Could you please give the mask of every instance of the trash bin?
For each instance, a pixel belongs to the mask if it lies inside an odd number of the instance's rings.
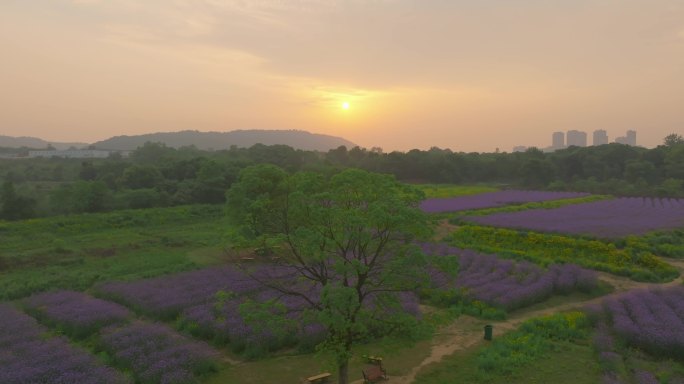
[[[484,339],[487,340],[491,341],[492,340],[493,330],[493,326],[491,325],[485,325],[484,328]]]

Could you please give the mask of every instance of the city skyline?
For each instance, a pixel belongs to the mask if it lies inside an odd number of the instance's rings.
[[[604,145],[612,143],[618,143],[633,146],[637,146],[637,131],[630,129],[626,131],[624,136],[618,136],[611,142],[607,130],[601,129],[597,129],[592,132],[592,140],[590,144],[588,141],[588,132],[571,129],[567,131],[556,131],[551,134],[551,145],[540,148],[546,151],[553,151],[573,146],[583,147]],[[513,147],[513,152],[520,152],[535,146],[517,145]]]

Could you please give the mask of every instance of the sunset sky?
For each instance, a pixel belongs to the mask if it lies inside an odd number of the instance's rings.
[[[553,131],[606,129],[611,141],[629,129],[637,130],[639,145],[654,147],[670,132],[684,134],[684,0],[673,0],[138,0],[1,0],[0,5],[0,135],[41,137],[48,140],[94,142],[111,136],[190,129],[220,131],[239,129],[299,129],[343,137],[365,147],[379,146],[387,150],[438,147],[462,151],[510,151],[514,145],[549,146]]]

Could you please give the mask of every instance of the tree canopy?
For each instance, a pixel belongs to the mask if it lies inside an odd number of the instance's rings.
[[[247,167],[228,193],[229,212],[237,225],[241,225],[244,238],[251,244],[267,247],[279,266],[290,269],[297,278],[259,280],[267,287],[288,295],[300,297],[307,301],[309,314],[313,320],[327,327],[327,337],[321,348],[333,352],[339,368],[339,383],[348,383],[348,363],[354,343],[393,333],[404,333],[414,331],[416,319],[401,308],[400,293],[414,291],[425,279],[426,259],[415,242],[431,234],[428,220],[417,206],[424,196],[419,190],[396,181],[394,177],[355,169],[349,169],[328,177],[321,174],[304,172],[289,174],[274,165]]]

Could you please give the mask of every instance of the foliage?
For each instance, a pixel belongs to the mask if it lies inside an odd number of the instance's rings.
[[[613,244],[599,241],[556,235],[465,225],[460,227],[449,236],[450,243],[458,247],[475,249],[487,253],[495,253],[501,257],[528,260],[543,266],[547,266],[554,263],[573,263],[587,268],[600,270],[619,275],[627,276],[638,281],[667,281],[671,280],[679,275],[677,269],[661,260],[651,253],[640,249],[627,248],[618,248]]]
[[[552,341],[574,341],[584,339],[588,336],[589,323],[582,312],[570,312],[529,320],[523,323],[518,330],[508,333],[497,339],[488,347],[482,349],[478,355],[478,368],[482,376],[511,374],[522,366],[528,365],[537,360],[553,348]]]
[[[550,153],[535,150],[519,153],[461,153],[435,148],[426,151],[416,150],[386,153],[375,149],[341,147],[322,154],[316,152],[297,150],[281,145],[267,146],[258,144],[250,148],[232,148],[218,151],[202,151],[192,147],[172,148],[153,143],[147,143],[133,152],[130,158],[113,157],[106,159],[0,159],[0,178],[14,183],[22,197],[35,201],[34,214],[40,216],[87,211],[114,210],[131,207],[122,191],[133,189],[152,189],[167,198],[155,200],[155,206],[225,202],[224,192],[234,183],[241,169],[258,164],[274,164],[290,172],[313,170],[325,173],[350,167],[391,174],[403,181],[451,184],[447,187],[439,186],[423,187],[428,194],[444,197],[474,192],[484,192],[486,187],[462,187],[453,185],[496,185],[505,187],[532,188],[560,191],[575,191],[622,196],[655,196],[684,197],[683,147],[679,135],[670,135],[663,146],[651,149],[615,144],[584,148],[574,147]],[[59,199],[51,200],[52,191],[77,182],[103,182],[107,187],[105,204],[96,209],[80,207],[76,204],[61,205]]]
[[[170,208],[161,208],[33,219],[0,224],[0,300],[12,299],[29,295],[36,292],[59,288],[77,290],[84,290],[98,282],[115,279],[136,279],[196,268],[202,264],[217,262],[224,239],[222,235],[226,225],[222,210],[212,206],[186,206]],[[210,248],[215,256],[198,258],[192,255]]]
[[[676,230],[671,232],[657,232],[648,234],[642,237],[629,237],[625,239],[624,244],[634,249],[644,250],[662,256],[681,259],[684,258],[684,230]]]
[[[309,173],[287,174],[272,166],[258,166],[242,171],[239,180],[228,193],[229,206],[238,203],[242,209],[231,212],[235,221],[244,223],[244,235],[255,245],[269,244],[279,246],[278,250],[273,250],[279,258],[279,264],[293,272],[295,281],[312,283],[320,293],[317,300],[310,298],[303,289],[310,290],[307,286],[292,286],[293,278],[260,280],[265,286],[285,294],[305,299],[311,312],[329,333],[320,348],[334,353],[340,370],[339,377],[341,384],[348,381],[348,363],[354,343],[395,331],[410,331],[413,320],[401,308],[395,292],[412,290],[421,282],[421,270],[426,265],[421,251],[412,242],[417,238],[429,234],[427,218],[417,207],[424,194],[418,190],[398,182],[392,177],[350,169],[327,178],[319,174]]]
[[[11,220],[16,220],[25,219],[33,216],[34,212],[35,201],[30,198],[19,195],[16,191],[14,185],[11,181],[5,181],[2,186],[2,190],[0,192],[0,219]]]
[[[444,198],[473,195],[490,192],[494,192],[498,190],[497,188],[488,186],[479,186],[475,185],[471,186],[465,185],[441,184],[418,184],[414,185],[425,193],[426,198]]]
[[[664,145],[669,146],[673,146],[677,145],[684,144],[684,137],[682,137],[682,135],[674,133],[673,133],[666,136],[663,141],[664,141]]]

